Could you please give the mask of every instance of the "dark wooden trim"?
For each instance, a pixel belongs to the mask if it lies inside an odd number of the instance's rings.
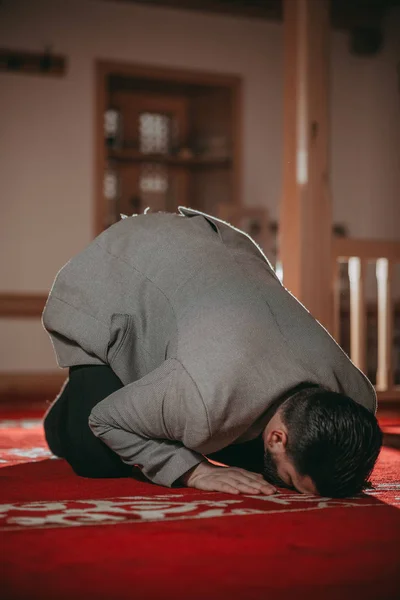
[[[47,294],[37,293],[15,293],[0,293],[0,318],[41,318],[47,298]]]
[[[378,410],[380,406],[384,407],[389,406],[392,404],[400,404],[400,386],[395,386],[392,390],[384,391],[377,391],[378,405]]]
[[[251,18],[279,22],[283,20],[282,0],[264,0],[263,2],[254,0],[238,0],[229,2],[220,0],[105,0],[114,3],[143,4],[148,7],[200,12],[206,14],[215,14],[228,15],[240,18]],[[351,0],[330,0],[330,23],[333,29],[350,30],[356,27],[380,27],[383,19],[396,0]]]
[[[367,318],[376,319],[378,314],[377,301],[375,302],[370,301],[366,303],[366,314]],[[344,305],[341,305],[340,312],[340,316],[341,320],[350,319],[350,307],[347,301]],[[392,308],[394,315],[400,314],[400,300],[396,300],[392,302]]]
[[[127,148],[121,149],[112,149],[108,151],[108,157],[118,162],[132,162],[134,163],[149,162],[161,164],[166,164],[172,166],[196,168],[206,167],[215,168],[223,168],[231,166],[231,158],[210,159],[196,158],[198,157],[188,158],[181,158],[177,155],[175,156],[156,154],[147,154],[141,153],[136,150]]]
[[[334,236],[332,241],[333,249],[333,255],[338,258],[347,259],[353,256],[358,257],[364,260],[376,260],[382,257],[396,263],[400,261],[400,242],[393,240],[380,240],[362,239],[339,237]]]
[[[400,436],[399,434],[389,433],[384,433],[383,436],[383,445],[387,447],[398,449],[400,449]]]
[[[282,20],[282,2],[279,0],[269,0],[262,4],[259,2],[247,2],[244,0],[241,2],[224,2],[216,0],[177,0],[133,0],[127,0],[137,4],[144,4],[149,7],[159,7],[202,12],[207,13],[227,14],[232,16],[265,19],[275,20],[277,21]],[[112,0],[121,2],[126,0]]]
[[[231,176],[232,180],[232,197],[234,206],[243,206],[244,189],[242,189],[243,181],[243,88],[241,78],[236,78],[232,85],[233,93],[233,110],[232,119],[233,123],[232,138],[233,149],[232,147],[233,168]]]
[[[161,66],[123,61],[118,62],[98,60],[96,64],[97,69],[103,76],[116,75],[148,79],[171,81],[208,86],[230,87],[234,87],[241,83],[241,77],[237,75],[230,75],[222,73],[188,69],[169,68]]]
[[[8,372],[0,373],[0,402],[4,403],[21,399],[29,400],[30,399],[54,399],[59,392],[64,382],[68,376],[68,369],[56,371],[31,373],[27,372]]]
[[[104,139],[104,115],[106,108],[106,82],[107,72],[102,63],[97,61],[95,68],[94,103],[94,120],[93,124],[94,130],[94,166],[93,173],[94,179],[93,216],[93,239],[104,230],[104,217],[106,206],[105,198],[103,192],[103,175],[105,171],[106,153]]]

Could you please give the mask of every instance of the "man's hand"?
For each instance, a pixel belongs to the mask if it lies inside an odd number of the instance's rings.
[[[244,493],[251,494],[262,493],[266,495],[271,495],[277,492],[275,487],[265,481],[261,474],[248,471],[244,469],[236,467],[220,467],[213,465],[208,462],[202,462],[182,477],[183,483],[189,487],[207,491],[216,491],[234,494]]]

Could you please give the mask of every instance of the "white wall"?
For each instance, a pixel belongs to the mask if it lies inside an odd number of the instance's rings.
[[[357,57],[348,53],[348,38],[346,34],[337,32],[332,36],[331,123],[332,136],[331,161],[331,177],[334,221],[346,223],[352,237],[400,239],[400,88],[396,67],[400,60],[400,9],[387,15],[385,26],[385,46],[377,56],[368,58]]]
[[[0,291],[48,291],[59,268],[92,239],[94,68],[96,58],[236,74],[243,78],[243,198],[248,205],[267,205],[273,218],[277,217],[281,185],[282,129],[282,30],[281,24],[264,21],[91,0],[3,0],[0,5],[0,46],[39,51],[47,44],[53,44],[54,52],[65,54],[69,63],[67,76],[62,79],[0,73],[0,195],[1,211],[0,234]],[[347,35],[335,31],[332,37],[332,183],[335,220],[348,224],[352,236],[400,238],[395,218],[400,184],[399,154],[400,99],[396,78],[395,64],[399,57],[394,26],[400,24],[399,13],[387,21],[388,39],[384,52],[376,58],[363,59],[350,56],[347,50]],[[32,339],[32,360],[17,348],[26,346],[21,322],[16,329],[0,320],[0,369],[51,369],[55,365],[50,344],[39,323],[29,322]]]

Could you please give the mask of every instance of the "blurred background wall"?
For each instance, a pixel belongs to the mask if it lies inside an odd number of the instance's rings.
[[[243,79],[243,160],[242,197],[246,205],[267,207],[272,218],[277,219],[281,189],[282,145],[282,24],[252,19],[91,0],[3,0],[0,4],[0,46],[41,52],[46,44],[51,44],[55,53],[65,54],[68,60],[68,74],[60,79],[0,73],[0,179],[1,201],[0,246],[1,257],[0,292],[48,292],[58,270],[93,238],[94,154],[94,64],[97,58],[238,75]],[[400,10],[393,10],[385,20],[385,46],[378,55],[369,58],[352,56],[348,49],[348,34],[338,31],[332,31],[331,128],[332,133],[331,164],[334,221],[345,224],[351,237],[400,239],[400,94],[396,67],[400,54]],[[0,320],[0,371],[50,371],[56,366],[51,344],[38,319]]]

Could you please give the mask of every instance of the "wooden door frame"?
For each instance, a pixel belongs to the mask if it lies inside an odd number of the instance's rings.
[[[106,201],[103,192],[103,175],[106,164],[106,155],[104,139],[104,113],[106,109],[106,91],[107,77],[113,75],[171,81],[182,83],[223,87],[229,88],[232,93],[233,104],[232,125],[233,136],[232,169],[232,193],[234,206],[242,206],[242,117],[242,80],[240,76],[193,70],[180,69],[124,62],[96,60],[95,65],[95,79],[94,142],[94,188],[93,211],[93,237],[99,235],[104,229],[104,216],[107,210]]]

